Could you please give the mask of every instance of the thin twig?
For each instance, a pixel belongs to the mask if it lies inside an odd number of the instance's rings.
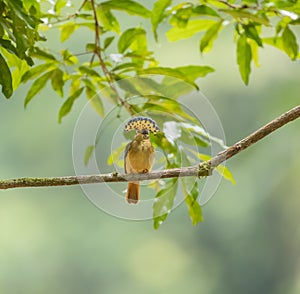
[[[108,69],[105,64],[102,54],[101,47],[100,39],[99,24],[97,13],[96,5],[94,0],[91,0],[92,7],[93,11],[95,27],[95,49],[94,53],[98,58],[99,59],[101,68],[108,82],[111,89],[113,90],[121,104],[128,111],[130,115],[134,115],[135,113],[132,108],[131,105],[126,102],[121,96],[116,88],[114,84],[114,79],[112,74]],[[93,62],[94,56],[93,56],[91,60],[91,64]]]
[[[48,178],[24,178],[4,180],[0,180],[0,189],[6,189],[24,187],[39,187],[60,186],[97,183],[110,182],[116,182],[139,181],[165,178],[186,177],[192,176],[195,177],[205,177],[210,175],[213,169],[225,161],[254,144],[268,135],[288,123],[300,117],[300,105],[288,111],[243,139],[218,154],[207,162],[203,162],[196,166],[185,167],[152,172],[148,174],[119,174],[115,173],[107,174],[58,177]]]

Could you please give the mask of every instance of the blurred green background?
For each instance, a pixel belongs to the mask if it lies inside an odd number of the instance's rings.
[[[79,187],[31,188],[1,191],[0,208],[0,293],[242,293],[300,293],[300,234],[299,221],[300,193],[299,120],[287,125],[227,162],[237,182],[235,186],[223,181],[214,197],[203,208],[205,221],[194,228],[191,224],[184,204],[178,207],[157,232],[153,230],[151,221],[125,221],[106,214],[91,204]],[[299,62],[292,62],[282,53],[270,47],[261,51],[261,68],[253,69],[249,87],[244,86],[239,76],[235,60],[235,52],[230,29],[226,29],[217,40],[212,53],[202,56],[198,53],[198,39],[168,44],[162,37],[159,44],[151,43],[155,54],[164,66],[196,64],[213,65],[217,71],[200,81],[200,88],[215,108],[223,124],[228,146],[299,103]],[[1,99],[0,115],[1,153],[1,179],[28,176],[57,176],[74,174],[72,159],[72,134],[78,116],[85,102],[84,97],[77,101],[71,113],[58,125],[57,116],[62,100],[48,88],[32,101],[24,111],[23,105],[24,97],[29,85],[23,85],[16,92],[11,100]],[[81,46],[83,38],[88,38],[85,30],[81,36],[71,39],[67,45],[73,49]],[[58,46],[56,29],[47,33],[52,47]]]

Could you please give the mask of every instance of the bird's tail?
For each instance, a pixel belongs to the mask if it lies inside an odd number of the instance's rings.
[[[140,196],[140,186],[139,182],[129,182],[128,185],[126,197],[126,201],[130,204],[137,204],[139,200]]]

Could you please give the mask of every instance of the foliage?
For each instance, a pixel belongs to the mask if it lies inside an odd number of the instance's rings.
[[[238,68],[244,84],[249,84],[252,63],[259,65],[258,50],[266,45],[274,46],[285,53],[292,61],[299,58],[299,49],[294,27],[300,24],[300,3],[295,0],[282,1],[276,0],[259,2],[254,0],[232,1],[212,0],[175,3],[171,0],[156,0],[151,8],[131,0],[110,0],[106,1],[84,0],[79,8],[66,0],[50,1],[24,0],[0,0],[0,82],[4,96],[9,99],[19,84],[33,81],[24,101],[25,107],[48,83],[64,101],[58,114],[59,123],[70,112],[74,103],[84,93],[100,116],[104,116],[103,99],[126,109],[130,115],[153,113],[158,123],[164,124],[158,112],[168,113],[172,111],[177,115],[165,121],[164,126],[174,137],[161,133],[152,140],[165,154],[165,166],[169,168],[192,164],[199,159],[200,148],[209,147],[209,136],[203,132],[197,121],[182,109],[176,98],[198,88],[197,79],[202,78],[215,70],[208,65],[187,65],[175,68],[160,66],[148,43],[152,33],[156,41],[166,37],[170,43],[194,37],[199,39],[199,52],[205,54],[211,50],[220,33],[227,27],[233,28]],[[57,54],[43,47],[41,41],[46,41],[41,31],[59,27],[61,44],[76,36],[82,29],[92,32],[93,40],[85,44],[85,52],[73,52],[65,47]],[[177,185],[170,181],[159,187],[154,206],[154,217],[155,227],[165,220],[167,213],[172,207]],[[182,180],[181,184],[191,219],[194,224],[202,220],[201,209],[197,201],[199,185]],[[152,27],[151,34],[141,26],[125,27],[119,23],[117,16],[119,13],[149,21]],[[125,93],[121,95],[113,83],[133,76],[144,76],[136,83],[124,82],[122,89]],[[133,95],[139,95],[145,98],[142,104],[134,104],[128,99]],[[173,77],[181,80],[191,86],[185,86],[181,83],[173,85],[168,77]],[[85,160],[86,164],[94,150],[94,146],[88,146]],[[166,76],[159,83],[148,76],[153,74]],[[165,35],[159,30],[162,23],[169,25]],[[182,150],[192,146],[196,147],[187,155]],[[226,170],[224,177],[233,181],[231,174]],[[149,93],[145,95],[144,88],[149,89]]]

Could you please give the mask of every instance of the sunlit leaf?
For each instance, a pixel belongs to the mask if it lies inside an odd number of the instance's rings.
[[[86,86],[86,93],[87,97],[89,100],[92,106],[100,116],[104,117],[104,106],[102,102],[101,98],[98,94],[92,87]]]
[[[168,41],[172,42],[184,39],[187,39],[200,32],[208,30],[216,21],[207,19],[207,20],[202,19],[198,20],[199,19],[195,20],[190,20],[187,24],[185,28],[181,28],[175,27],[171,28],[166,34]]]
[[[154,3],[153,9],[151,14],[151,18],[152,28],[156,41],[158,40],[157,29],[158,26],[163,20],[166,16],[166,12],[165,14],[167,8],[172,2],[172,0],[159,0]]]
[[[247,38],[245,34],[241,34],[237,42],[237,61],[239,68],[240,73],[243,80],[246,85],[248,85],[249,81],[249,77],[251,70],[251,58],[252,60],[251,48],[247,41]]]
[[[68,114],[70,112],[75,100],[80,96],[84,88],[85,87],[81,87],[70,96],[69,96],[60,109],[58,116],[58,120],[60,124],[62,119],[62,118]]]
[[[52,75],[52,71],[49,71],[34,81],[29,90],[27,94],[24,103],[25,108],[27,105],[32,99],[35,96],[44,88],[48,80],[50,79]]]
[[[95,77],[100,78],[100,74],[95,70],[89,67],[85,66],[81,65],[83,66],[81,66],[78,68],[80,72],[87,75],[91,77]]]
[[[67,40],[76,29],[79,26],[76,23],[72,22],[68,22],[64,24],[60,27],[61,34],[60,37],[60,42],[63,42]]]
[[[219,32],[222,27],[222,22],[224,21],[219,21],[210,27],[206,32],[202,38],[200,44],[200,51],[203,52],[207,52],[210,50],[211,50],[214,40],[216,39]]]

